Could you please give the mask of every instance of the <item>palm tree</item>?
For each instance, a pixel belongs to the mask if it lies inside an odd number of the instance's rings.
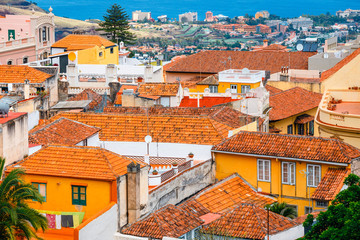
[[[3,172],[5,163],[5,159],[0,157],[0,180],[3,179],[0,183],[0,238],[5,240],[10,239],[12,240],[21,237],[28,239],[41,239],[36,235],[36,231],[41,228],[44,231],[47,227],[47,219],[34,209],[30,208],[26,202],[26,200],[33,200],[41,203],[43,202],[43,198],[38,191],[31,184],[25,183],[21,177],[25,172],[21,169],[12,170],[7,176],[3,178]]]
[[[296,210],[292,207],[288,205],[284,202],[281,203],[277,202],[270,205],[266,205],[266,208],[273,212],[283,216],[286,217],[293,219],[296,218],[297,214]]]

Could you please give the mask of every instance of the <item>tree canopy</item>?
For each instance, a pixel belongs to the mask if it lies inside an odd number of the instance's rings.
[[[106,10],[107,14],[103,16],[104,20],[103,22],[99,23],[100,28],[96,30],[100,31],[104,31],[104,35],[108,36],[111,40],[112,41],[118,44],[122,41],[127,44],[133,44],[136,38],[134,34],[129,31],[130,27],[128,21],[128,16],[125,11],[120,5],[114,4],[108,9]]]
[[[30,208],[27,203],[28,200],[35,201],[42,203],[44,200],[38,191],[31,184],[25,183],[21,177],[25,172],[21,169],[16,169],[11,171],[7,176],[2,179],[2,174],[4,169],[5,159],[0,157],[0,178],[2,181],[0,184],[0,239],[17,239],[17,237],[23,237],[27,239],[40,239],[35,232],[39,229],[45,230],[47,227],[47,219],[34,209]]]
[[[314,223],[314,218],[310,213],[304,223],[304,227],[311,227],[311,230],[305,235],[303,239],[315,240],[316,239],[327,239],[331,240],[340,239],[360,239],[360,185],[359,187],[360,179],[357,175],[351,174],[344,181],[348,188],[340,192],[332,202],[332,203],[326,211],[319,214],[315,222]]]

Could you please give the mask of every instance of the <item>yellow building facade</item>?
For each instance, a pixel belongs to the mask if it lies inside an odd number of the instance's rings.
[[[114,64],[118,65],[119,63],[119,50],[118,46],[113,46],[108,47],[100,46],[95,46],[91,48],[86,49],[77,51],[77,63],[80,64]]]
[[[29,201],[30,206],[35,209],[48,211],[73,212],[85,212],[84,220],[96,214],[108,206],[112,202],[117,202],[116,197],[116,181],[99,181],[87,179],[74,178],[58,177],[42,175],[34,175],[28,174],[24,176],[24,181],[34,185],[38,184],[42,185],[40,192],[45,195],[45,202],[41,204],[33,201]],[[73,186],[78,186],[86,188],[85,199],[85,205],[77,205],[73,204]]]
[[[313,211],[326,209],[323,207],[319,207],[316,203],[316,201],[311,199],[311,198],[317,187],[308,187],[306,174],[303,173],[307,171],[307,165],[314,165],[314,163],[311,163],[274,158],[244,156],[215,153],[216,165],[216,178],[220,180],[236,172],[253,186],[261,192],[268,193],[277,197],[278,202],[282,203],[283,202],[295,207],[299,216],[308,213],[307,207],[311,207]],[[284,184],[282,181],[282,173],[281,171],[283,163],[295,163],[295,184]],[[269,160],[271,172],[270,181],[262,181],[258,180],[258,160],[260,159]],[[329,168],[335,166],[328,164],[316,164],[315,165],[319,165],[321,170],[321,177],[323,177]]]
[[[331,192],[331,190],[324,188],[326,176],[337,170],[341,171],[350,172],[351,166],[351,160],[346,161],[346,151],[342,151],[345,147],[349,147],[353,150],[360,156],[360,150],[356,149],[337,140],[326,139],[285,135],[254,132],[241,132],[218,145],[214,146],[212,151],[216,164],[216,178],[220,180],[225,178],[232,174],[237,173],[256,189],[260,192],[277,198],[278,202],[284,202],[296,209],[299,216],[313,211],[326,209],[333,199],[314,199],[313,197],[315,192],[327,191]],[[334,188],[339,192],[343,183],[343,178],[337,178],[341,181]],[[342,154],[341,159],[339,161],[334,158],[335,154]]]

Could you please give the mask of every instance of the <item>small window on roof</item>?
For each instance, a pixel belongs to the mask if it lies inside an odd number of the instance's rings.
[[[113,54],[114,52],[114,48],[112,48],[114,47],[110,48],[110,53]]]

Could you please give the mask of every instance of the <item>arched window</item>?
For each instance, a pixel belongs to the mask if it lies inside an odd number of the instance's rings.
[[[13,61],[12,60],[8,60],[7,63],[7,65],[13,65]]]

